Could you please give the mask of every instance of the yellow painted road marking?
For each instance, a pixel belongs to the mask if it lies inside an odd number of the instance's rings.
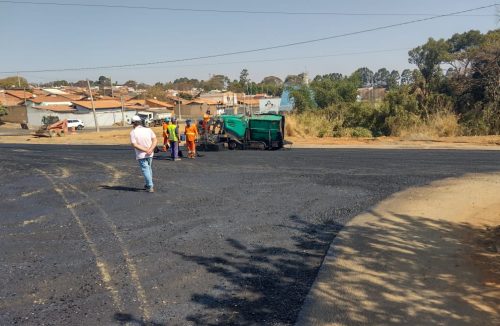
[[[107,265],[104,259],[98,250],[96,245],[91,238],[86,228],[81,219],[74,208],[69,201],[61,188],[54,182],[53,178],[44,171],[38,169],[34,169],[39,173],[46,177],[53,186],[54,191],[59,194],[66,204],[66,206],[75,220],[77,224],[85,238],[96,260],[96,264],[100,273],[106,288],[111,294],[113,302],[116,308],[122,311],[123,309],[122,301],[120,297],[119,293],[112,283],[111,276],[108,269]]]

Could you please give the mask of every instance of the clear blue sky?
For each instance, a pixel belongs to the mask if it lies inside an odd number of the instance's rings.
[[[357,31],[422,18],[417,16],[321,16],[263,15],[187,12],[24,5],[0,3],[0,71],[35,70],[136,63],[192,57],[265,47]],[[255,53],[146,67],[104,69],[100,70],[32,73],[20,73],[31,81],[44,82],[59,79],[74,81],[87,78],[95,80],[102,74],[122,83],[130,79],[149,83],[170,81],[183,76],[207,80],[211,74],[224,74],[235,80],[243,68],[248,68],[251,80],[260,81],[264,76],[273,75],[283,78],[288,74],[296,74],[307,71],[310,76],[335,72],[349,74],[359,67],[366,66],[373,70],[383,67],[400,70],[409,67],[407,50],[423,43],[430,37],[447,39],[454,33],[475,29],[485,32],[499,27],[498,17],[486,16],[447,17],[421,23],[309,44]],[[80,3],[233,10],[313,12],[396,13],[442,14],[492,4],[496,0],[381,0],[377,1],[369,0],[266,0],[241,1],[229,0],[207,1],[195,0],[173,1],[145,0],[141,1],[54,0],[65,3]],[[494,7],[472,14],[489,15],[499,14]],[[358,52],[375,52],[362,54]]]

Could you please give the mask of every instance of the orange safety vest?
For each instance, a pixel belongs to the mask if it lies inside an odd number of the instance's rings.
[[[162,126],[163,132],[163,137],[168,137],[167,132],[168,127],[168,123],[164,122],[163,122]]]
[[[192,125],[190,126],[185,128],[186,140],[189,141],[195,141],[197,136],[198,136],[198,131],[196,125]]]

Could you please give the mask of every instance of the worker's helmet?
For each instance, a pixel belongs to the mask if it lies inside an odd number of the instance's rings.
[[[173,118],[172,116],[171,121],[175,123],[177,120],[174,116]]]
[[[131,120],[133,124],[134,123],[142,122],[142,118],[141,120],[140,116],[136,115],[134,115]]]
[[[192,123],[192,120],[188,119],[187,121],[186,119],[186,124],[189,125]]]
[[[167,116],[164,120],[167,124],[170,120]]]

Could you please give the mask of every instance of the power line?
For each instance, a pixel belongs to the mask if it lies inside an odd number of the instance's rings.
[[[127,64],[98,66],[90,67],[77,67],[73,68],[51,69],[27,70],[1,71],[0,73],[24,73],[47,72],[78,71],[87,70],[106,69],[128,67],[133,67],[154,65],[170,63],[190,61],[243,54],[259,52],[308,44],[345,37],[351,36],[382,30],[393,28],[436,19],[479,10],[493,7],[497,4],[493,4],[455,12],[424,18],[388,25],[352,32],[313,39],[278,45],[247,50],[236,51],[210,55],[186,58],[155,61],[151,62]]]
[[[385,53],[403,51],[408,51],[412,47],[404,47],[406,48],[401,48],[381,50],[366,51],[350,52],[327,54],[323,55],[307,56],[285,57],[268,59],[252,60],[238,61],[222,62],[204,63],[194,64],[176,65],[172,65],[160,66],[160,68],[172,68],[187,67],[210,66],[226,65],[239,64],[260,63],[265,62],[275,62],[290,61],[306,59],[317,59],[322,58],[337,57],[357,55],[370,54]],[[27,74],[23,73],[23,77],[24,76],[36,78],[40,75],[35,75]],[[44,76],[40,76],[40,78],[48,81],[52,81],[54,79]],[[141,69],[158,69],[158,65],[154,67],[148,66]],[[120,68],[109,68],[112,69],[134,69],[131,67],[122,67]]]
[[[171,68],[186,67],[209,66],[240,64],[258,63],[265,62],[270,62],[291,61],[305,59],[315,59],[332,57],[336,57],[368,54],[385,53],[401,51],[408,51],[412,47],[405,47],[407,48],[367,51],[351,52],[328,54],[322,55],[308,56],[286,57],[268,59],[252,60],[237,61],[223,62],[201,63],[196,64],[174,65],[169,65],[161,66],[159,67]],[[149,66],[141,69],[157,69],[158,66],[153,67]],[[133,69],[130,67],[122,67],[120,68],[110,68],[113,69]]]
[[[119,5],[99,4],[73,3],[51,2],[16,1],[4,0],[0,0],[0,3],[7,3],[12,4],[48,6],[81,7],[99,8],[118,9],[130,9],[151,10],[162,11],[185,12],[211,13],[230,14],[248,14],[271,15],[293,15],[297,16],[301,15],[344,16],[432,16],[436,14],[422,13],[374,13],[352,12],[302,12],[280,11],[262,11],[240,10],[203,9],[187,8],[160,7],[144,6]],[[498,16],[496,15],[481,15],[466,15],[469,16]],[[463,17],[464,15],[459,15]]]

